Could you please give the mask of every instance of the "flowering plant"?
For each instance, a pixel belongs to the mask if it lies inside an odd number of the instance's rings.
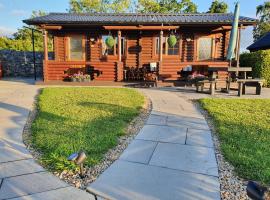
[[[73,82],[90,81],[91,79],[91,78],[89,74],[83,74],[83,72],[79,71],[79,72],[72,75],[70,77]]]

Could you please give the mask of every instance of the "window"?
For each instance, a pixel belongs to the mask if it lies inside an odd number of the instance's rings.
[[[83,36],[81,35],[77,35],[79,36],[71,36],[69,39],[69,56],[70,60],[83,60],[84,58],[85,47],[83,43]]]
[[[126,41],[124,37],[121,37],[121,55],[124,56],[125,55],[126,47]],[[116,38],[116,45],[117,55],[118,53],[118,38]]]
[[[174,47],[169,47],[168,42],[167,44],[168,37],[163,37],[162,42],[162,48],[163,46],[162,52],[163,50],[163,55],[179,55],[179,37],[177,37],[177,42]],[[160,38],[158,37],[156,37],[156,55],[158,55],[160,50],[160,41],[159,43]]]
[[[208,37],[203,37],[205,38],[199,38],[198,41],[198,60],[211,60],[212,58],[213,41],[212,38]]]
[[[174,47],[169,47],[169,46],[168,44],[168,49],[167,54],[170,55],[179,55],[179,40],[177,37],[177,42]]]
[[[113,48],[108,48],[106,44],[106,39],[110,36],[108,35],[103,35],[102,38],[102,56],[113,55],[114,55],[115,46],[116,46],[116,44]]]

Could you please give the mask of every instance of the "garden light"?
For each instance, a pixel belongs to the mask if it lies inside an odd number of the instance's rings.
[[[82,177],[86,176],[84,175],[83,164],[87,157],[85,153],[86,152],[80,151],[79,153],[75,153],[71,154],[68,158],[68,161],[74,162],[75,164],[80,166],[80,176]]]

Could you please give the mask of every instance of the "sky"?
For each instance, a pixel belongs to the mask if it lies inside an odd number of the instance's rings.
[[[30,17],[33,10],[42,10],[46,12],[66,12],[69,6],[69,0],[0,0],[0,36],[11,36],[16,30],[24,25],[22,20]],[[265,2],[267,0],[240,0],[240,14],[244,16],[256,18],[256,6]],[[249,45],[253,42],[252,33],[252,28],[249,28],[243,31],[241,45],[242,52]],[[212,0],[194,0],[192,1],[198,5],[198,12],[206,12],[210,6]],[[234,8],[235,0],[223,0],[229,4],[229,11],[233,12]]]

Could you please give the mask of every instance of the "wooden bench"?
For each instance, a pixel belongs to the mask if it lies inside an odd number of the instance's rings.
[[[196,82],[195,84],[196,88],[196,92],[203,92],[204,90],[204,85],[206,84],[210,84],[210,94],[213,95],[215,94],[216,86],[216,85],[219,80],[218,79],[215,79],[211,80],[201,80]]]
[[[239,79],[237,80],[238,86],[238,96],[240,96],[245,95],[246,91],[246,86],[249,86],[256,87],[256,95],[260,95],[261,93],[262,86],[264,81],[263,79]]]

